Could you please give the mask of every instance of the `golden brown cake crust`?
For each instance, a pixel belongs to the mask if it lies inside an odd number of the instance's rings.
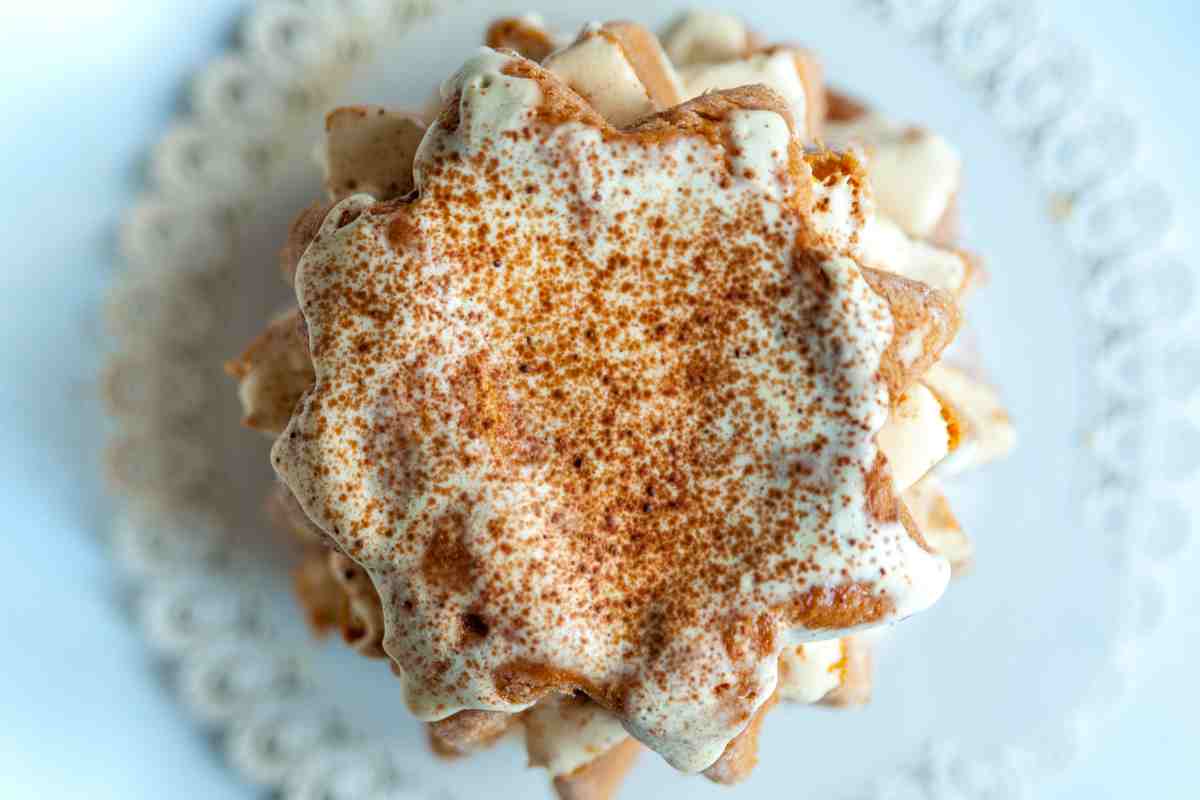
[[[368,575],[359,565],[336,550],[330,550],[327,554],[327,568],[340,587],[346,598],[349,612],[341,627],[343,637],[347,644],[366,657],[383,658],[387,656],[383,648],[384,625],[381,600]]]
[[[225,372],[239,381],[244,411],[243,425],[275,436],[284,429],[298,400],[316,380],[308,350],[307,328],[299,310],[293,310],[272,321],[265,330],[250,343],[239,357],[226,363]]]
[[[678,86],[671,76],[673,70],[655,35],[643,26],[627,21],[607,22],[600,30],[601,34],[617,43],[645,88],[656,109],[665,109],[678,104],[682,99],[679,94]]]
[[[923,283],[894,274],[868,268],[861,271],[874,291],[888,302],[894,321],[893,341],[884,355],[881,372],[893,402],[897,402],[908,388],[935,363],[957,334],[961,324],[961,310],[954,298]],[[919,355],[905,363],[901,356],[902,345],[910,335],[921,335],[921,347]]]
[[[729,743],[721,756],[714,764],[704,771],[704,775],[710,780],[719,784],[732,785],[740,782],[749,776],[758,762],[759,736],[767,714],[774,708],[778,701],[777,693],[771,697],[757,712],[747,727],[734,739]]]
[[[387,200],[407,194],[414,188],[413,164],[415,155],[427,126],[427,122],[412,114],[390,110],[380,106],[355,105],[339,107],[328,113],[325,120],[326,138],[326,190],[332,200],[337,202],[354,193],[365,192],[380,200]]]
[[[323,544],[310,544],[304,550],[300,563],[293,574],[293,589],[315,634],[322,636],[335,629],[340,631],[347,644],[365,657],[381,659],[387,656],[382,646],[383,622],[381,602],[367,574],[354,562]]]
[[[293,572],[293,585],[294,593],[304,612],[307,621],[314,634],[321,637],[336,629],[340,630],[349,620],[349,604],[347,596],[328,568],[327,557],[328,552],[324,546],[314,544],[306,547],[297,566]]]
[[[502,712],[471,710],[465,710],[439,721],[428,723],[427,728],[431,746],[435,754],[445,758],[456,758],[485,748],[493,744],[507,732],[518,718],[514,715]]]
[[[643,746],[630,737],[568,775],[556,777],[553,784],[559,800],[611,800],[616,797],[622,783],[636,761]]]
[[[790,132],[795,133],[789,107],[785,99],[773,90],[763,85],[751,85],[734,89],[707,93],[642,120],[629,128],[629,132],[641,135],[653,134],[668,135],[701,135],[711,139],[716,139],[722,136],[719,123],[736,111],[757,110],[769,111],[777,114],[786,121]]]
[[[836,89],[827,88],[825,95],[825,101],[826,119],[831,122],[842,123],[853,122],[866,114],[868,110],[867,106],[855,98]]]
[[[303,209],[291,223],[286,242],[280,253],[280,270],[285,282],[290,286],[293,282],[297,266],[306,249],[315,237],[321,225],[333,204],[328,202],[319,201]]]
[[[491,22],[485,34],[485,45],[498,50],[510,50],[528,59],[540,62],[555,49],[555,44],[549,32],[544,28],[520,17],[503,17]]]

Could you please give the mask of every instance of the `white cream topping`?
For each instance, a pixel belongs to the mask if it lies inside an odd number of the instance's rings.
[[[841,684],[846,657],[845,642],[841,639],[830,639],[785,646],[781,652],[778,690],[781,700],[807,704],[816,703]]]
[[[592,761],[626,739],[629,735],[617,717],[593,702],[559,694],[554,694],[541,700],[523,715],[526,744],[531,766],[543,767],[554,777],[569,774]]]
[[[733,15],[705,10],[693,10],[686,14],[672,25],[663,36],[663,45],[672,63],[679,67],[732,60],[744,56],[751,46],[749,31],[741,19]]]
[[[412,204],[375,206],[367,195],[352,196],[333,209],[297,269],[296,292],[308,324],[318,382],[273,448],[274,463],[310,516],[370,573],[384,605],[387,652],[400,667],[410,706],[423,719],[438,719],[465,708],[519,711],[531,705],[501,693],[497,675],[511,663],[544,664],[598,686],[621,686],[624,727],[682,771],[708,768],[775,688],[782,641],[821,640],[845,631],[793,629],[767,652],[729,645],[730,618],[767,619],[801,595],[856,584],[890,601],[885,623],[929,607],[945,589],[949,567],[912,540],[898,522],[879,522],[867,511],[865,466],[875,461],[874,435],[888,419],[889,397],[876,375],[892,336],[891,313],[849,258],[832,256],[819,263],[829,316],[814,318],[800,290],[779,291],[796,281],[791,250],[800,233],[787,174],[789,138],[783,119],[764,110],[734,113],[726,123],[735,155],[732,180],[721,148],[702,137],[676,136],[637,146],[577,122],[526,134],[542,97],[538,83],[502,73],[511,58],[485,49],[444,86],[443,97],[459,97],[458,129],[432,125],[419,148],[413,173],[420,195]],[[700,396],[664,384],[716,355],[737,368],[722,388],[752,392],[743,402],[720,401],[706,424],[687,435],[733,457],[730,470],[691,476],[696,498],[746,497],[728,513],[729,532],[763,542],[770,498],[785,497],[789,533],[766,563],[744,561],[750,554],[696,546],[684,560],[663,560],[663,571],[686,569],[696,582],[742,569],[717,595],[691,585],[674,586],[645,610],[650,616],[691,592],[702,604],[653,653],[619,644],[627,623],[615,611],[644,603],[658,576],[636,560],[578,558],[587,541],[563,530],[584,509],[565,483],[556,446],[513,454],[524,441],[558,442],[573,430],[556,410],[610,401],[607,385],[573,377],[558,398],[536,375],[520,378],[515,366],[559,330],[538,328],[546,305],[571,310],[553,324],[611,326],[602,337],[571,333],[580,348],[558,358],[589,358],[614,375],[633,364],[645,393],[628,425],[661,419],[666,431],[617,442],[609,460],[587,456],[588,481],[601,487],[672,477],[641,455],[666,446],[676,421],[695,419]],[[733,291],[772,297],[769,318],[747,313],[728,344],[679,345],[654,335],[659,326],[684,331],[722,278],[692,265],[745,251],[755,270]],[[580,235],[580,207],[586,207],[587,260],[554,284],[559,245]],[[474,399],[501,404],[497,423],[510,439],[479,433]],[[665,517],[647,522],[650,544],[682,531]],[[464,644],[462,618],[474,614],[492,631]],[[650,273],[621,265],[629,252],[662,257]],[[466,573],[444,581],[425,566],[442,546],[454,553],[432,558],[435,573],[461,562]],[[504,255],[480,264],[464,249],[469,241]],[[812,328],[806,350],[791,344],[796,319]],[[713,252],[695,251],[725,227],[734,229]],[[797,474],[817,476],[819,491],[797,491]],[[654,219],[669,220],[670,250],[664,248]],[[504,415],[508,402],[546,413]],[[503,193],[485,164],[498,164]],[[603,264],[622,278],[607,284]],[[621,308],[634,315],[612,328]],[[634,525],[620,509],[613,524]],[[496,286],[483,293],[471,281]],[[802,576],[786,568],[806,563]]]
[[[899,126],[876,114],[869,114],[848,123],[827,123],[824,134],[833,146],[843,146],[856,143],[866,148],[869,155],[868,170],[879,210],[908,234],[918,238],[930,237],[946,213],[959,187],[961,170],[961,157],[944,137],[923,129]]]
[[[729,89],[755,84],[763,84],[779,93],[789,103],[799,136],[803,139],[808,138],[806,89],[797,68],[795,53],[789,50],[779,50],[773,53],[760,53],[742,59],[710,64],[703,64],[681,68],[680,73],[685,97],[689,99],[710,91]]]

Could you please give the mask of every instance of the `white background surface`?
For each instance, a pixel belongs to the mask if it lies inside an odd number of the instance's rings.
[[[122,582],[110,567],[101,537],[110,511],[97,475],[103,435],[94,406],[96,369],[102,329],[96,310],[115,265],[110,261],[115,224],[139,187],[141,158],[178,109],[189,76],[228,46],[245,4],[240,0],[176,3],[124,0],[5,7],[0,25],[0,148],[0,239],[7,251],[0,270],[0,449],[0,500],[7,512],[2,527],[10,565],[0,593],[0,797],[238,798],[255,796],[224,766],[220,753],[181,711],[129,618]],[[1200,217],[1200,161],[1194,153],[1200,57],[1194,46],[1200,32],[1191,1],[1055,0],[1048,5],[1056,26],[1097,54],[1116,92],[1144,113],[1155,136],[1151,161],[1167,171],[1179,197],[1181,229]],[[1144,654],[1143,691],[1117,727],[1108,729],[1089,762],[1044,789],[1044,796],[1057,798],[1196,797],[1192,768],[1200,747],[1200,704],[1191,679],[1200,656],[1200,592],[1184,578],[1179,599],[1179,633],[1158,652]],[[1200,556],[1194,549],[1180,568],[1193,575]]]

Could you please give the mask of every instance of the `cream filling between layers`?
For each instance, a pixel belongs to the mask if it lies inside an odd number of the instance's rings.
[[[908,234],[918,238],[930,238],[946,213],[959,187],[961,171],[961,157],[944,137],[923,129],[899,126],[876,114],[869,114],[849,123],[826,123],[825,136],[834,146],[862,145],[869,154],[868,170],[879,210]]]
[[[855,259],[864,265],[920,281],[934,288],[956,295],[964,289],[968,275],[967,262],[961,253],[944,249],[910,237],[900,227],[883,216],[877,202],[873,163],[866,158],[868,177],[867,186],[855,186],[845,175],[831,181],[812,181],[814,227],[832,248],[849,251]]]
[[[846,643],[841,639],[829,639],[801,644],[785,646],[780,655],[780,677],[778,687],[780,698],[787,701],[808,704],[816,703],[841,684],[843,672],[841,668],[846,658]]]
[[[928,388],[919,383],[912,386],[893,410],[888,422],[878,434],[877,443],[888,459],[892,469],[894,486],[898,493],[907,490],[949,454],[950,435],[940,402]]]
[[[595,703],[572,697],[555,694],[542,699],[523,715],[526,743],[531,765],[545,768],[554,777],[566,775],[585,765],[629,737],[619,718]]]
[[[709,91],[729,89],[755,84],[763,84],[779,93],[788,103],[792,111],[793,118],[802,139],[807,138],[807,101],[805,87],[797,69],[795,53],[789,50],[779,50],[771,54],[763,53],[736,60],[719,63],[697,65],[680,69],[680,77],[683,83],[685,98],[690,99]]]
[[[672,62],[678,68],[698,64],[719,62],[740,58],[751,48],[751,37],[745,24],[735,15],[703,10],[695,10],[688,13],[672,24],[663,36],[663,46]]]
[[[964,417],[967,429],[964,433],[962,444],[938,467],[938,473],[944,476],[951,476],[998,459],[1009,453],[1016,444],[1016,431],[996,391],[985,383],[972,377],[963,371],[939,362],[931,367],[925,377],[926,382]]]
[[[609,122],[618,127],[625,126],[657,110],[650,90],[637,72],[631,59],[619,42],[605,33],[601,27],[595,24],[587,26],[574,43],[547,56],[543,65],[579,94]],[[646,62],[654,63],[664,70],[663,79],[671,86],[677,100],[679,94],[678,79],[670,63],[663,58],[654,58],[647,54]]]

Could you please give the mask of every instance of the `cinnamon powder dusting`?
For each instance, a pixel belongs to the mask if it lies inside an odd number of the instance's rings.
[[[906,532],[873,441],[890,403],[881,365],[894,332],[889,308],[850,260],[814,247],[794,176],[810,174],[784,120],[761,89],[720,93],[665,114],[670,123],[624,132],[609,128],[538,66],[486,50],[447,85],[448,108],[423,141],[415,164],[417,195],[385,204],[357,194],[333,209],[297,270],[297,293],[308,324],[317,380],[274,449],[275,464],[311,517],[371,574],[384,604],[387,652],[400,667],[416,714],[437,719],[463,708],[518,710],[549,691],[584,691],[619,716],[634,735],[689,772],[707,768],[774,692],[777,655],[787,641],[834,636],[849,628],[895,619],[929,605],[945,586],[945,566]]]

